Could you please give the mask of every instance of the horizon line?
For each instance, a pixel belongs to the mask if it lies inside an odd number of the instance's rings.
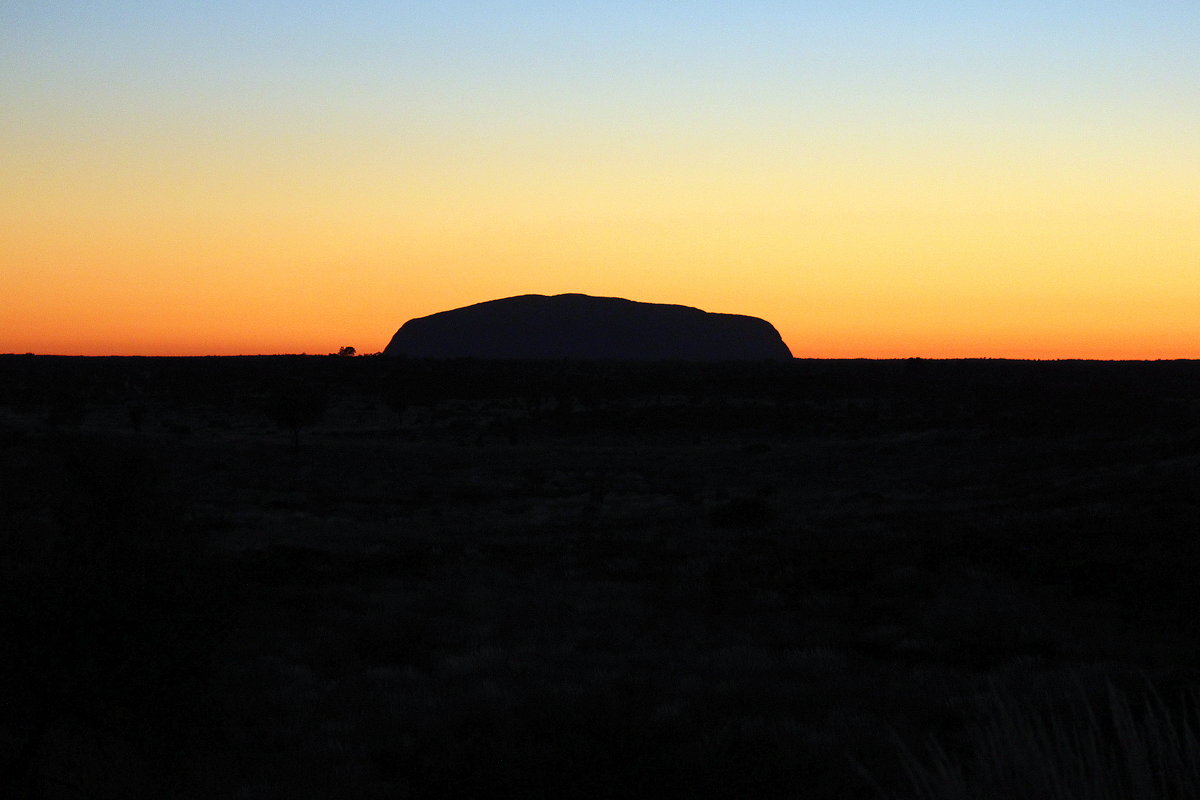
[[[387,356],[381,351],[348,355],[336,353],[281,352],[275,353],[146,354],[128,353],[113,353],[101,354],[16,352],[0,353],[0,358],[89,358],[189,359],[218,358],[359,358],[382,357],[399,361],[443,361],[458,360],[519,362],[592,361],[625,362],[643,364],[655,363],[654,360],[555,358],[541,359],[473,358],[469,357],[449,358],[427,358],[403,356]],[[1113,358],[1074,356],[1042,357],[981,356],[792,356],[791,361],[1002,361],[1047,363],[1058,362],[1141,363],[1200,361],[1200,355],[1193,356],[1129,358]],[[758,363],[753,359],[710,362],[664,359],[660,363],[685,363],[708,364],[733,363]],[[787,363],[787,359],[777,359],[769,363]]]

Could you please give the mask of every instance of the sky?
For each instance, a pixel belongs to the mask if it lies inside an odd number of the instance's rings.
[[[378,352],[406,319],[500,297],[577,292],[760,316],[773,323],[797,357],[1200,358],[1200,2],[1092,2],[739,2],[616,0],[605,2],[405,2],[0,0],[0,352],[147,355]]]

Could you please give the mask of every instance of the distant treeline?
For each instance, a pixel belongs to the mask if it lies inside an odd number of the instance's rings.
[[[845,419],[867,426],[899,417],[963,424],[1073,428],[1112,425],[1193,427],[1200,423],[1200,360],[1144,362],[967,360],[804,360],[727,364],[395,359],[386,357],[286,356],[203,357],[81,357],[0,355],[0,405],[28,409],[78,405],[158,403],[259,407],[274,393],[312,391],[333,398],[375,398],[395,408],[433,407],[449,402],[515,401],[527,407],[590,413],[609,406],[670,407],[740,406],[747,424],[778,424],[789,430],[802,430],[818,421]]]

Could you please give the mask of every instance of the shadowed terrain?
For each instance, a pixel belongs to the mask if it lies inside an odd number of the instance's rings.
[[[1098,764],[1058,749],[1101,782],[1140,725],[1196,722],[1200,540],[1200,365],[1195,362],[817,361],[712,364],[303,357],[100,359],[0,356],[0,465],[3,471],[4,622],[6,713],[0,720],[0,795],[116,797],[398,797],[457,796],[917,798],[960,795],[922,793],[906,773],[906,751],[925,764],[931,739],[971,776],[1031,768],[1023,745],[982,735],[1011,711],[1040,719],[1097,707]],[[1185,767],[1170,761],[1184,789],[1147,795],[1128,787],[1112,797],[1187,797]],[[1141,700],[1151,686],[1163,709]]]
[[[685,306],[647,303],[575,294],[551,296],[527,295],[486,302],[407,321],[396,333],[383,353],[387,355],[442,358],[468,357],[494,359],[609,359],[629,361],[679,360],[692,361],[773,360],[790,359],[792,355],[775,329],[765,320],[741,315],[709,313]]]

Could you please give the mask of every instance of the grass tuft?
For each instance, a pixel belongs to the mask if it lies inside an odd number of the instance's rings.
[[[910,790],[892,797],[911,797],[920,800],[1034,800],[1178,800],[1200,797],[1200,739],[1197,735],[1198,695],[1192,690],[1170,706],[1147,680],[1143,689],[1123,691],[1108,680],[1102,693],[1089,692],[1077,681],[1073,693],[1041,703],[1025,703],[992,687],[979,698],[980,719],[969,729],[960,748],[930,738],[922,755],[902,744],[902,758]]]

